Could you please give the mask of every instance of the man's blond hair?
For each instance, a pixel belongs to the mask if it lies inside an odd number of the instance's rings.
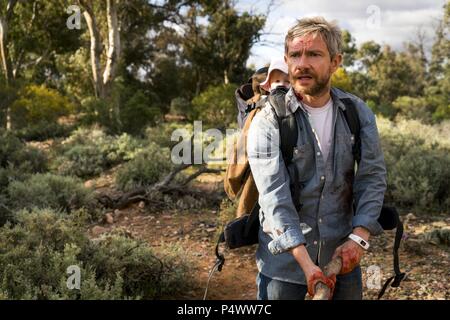
[[[337,54],[341,53],[342,47],[342,35],[340,29],[335,21],[328,22],[322,17],[313,17],[311,18],[304,18],[297,21],[297,24],[290,28],[285,38],[285,53],[288,54],[288,46],[289,42],[298,37],[302,37],[308,35],[320,35],[326,44],[331,58],[332,58]]]

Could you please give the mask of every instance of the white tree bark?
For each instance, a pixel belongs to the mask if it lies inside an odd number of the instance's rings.
[[[121,52],[120,33],[118,24],[116,0],[107,0],[107,13],[108,35],[108,49],[106,57],[107,58],[106,63],[105,69],[103,75],[103,84],[107,92],[108,92],[112,82],[115,78],[117,67],[120,57]]]
[[[13,13],[14,8],[17,3],[17,0],[8,0],[6,11],[4,16],[0,16],[0,57],[5,80],[8,87],[13,79],[12,66],[11,60],[9,55],[8,44],[8,23],[10,18]],[[11,129],[11,121],[10,108],[7,102],[6,115],[6,129],[9,130]]]
[[[95,93],[96,97],[100,98],[104,98],[103,82],[101,78],[101,55],[103,51],[103,48],[101,36],[92,6],[91,6],[90,2],[80,0],[79,3],[85,10],[83,14],[89,30],[90,38],[90,50],[91,66]]]

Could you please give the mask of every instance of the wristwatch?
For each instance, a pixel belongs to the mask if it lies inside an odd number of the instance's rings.
[[[369,248],[369,243],[367,241],[360,237],[355,234],[351,233],[349,236],[350,239],[354,241],[359,245],[365,250],[368,250]]]

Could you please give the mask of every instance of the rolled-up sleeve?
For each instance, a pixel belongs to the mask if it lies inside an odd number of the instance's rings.
[[[273,240],[268,244],[268,248],[273,255],[285,252],[301,244],[305,244],[306,241],[300,227],[300,220],[292,201],[290,189],[289,176],[279,149],[279,134],[278,125],[273,115],[265,108],[255,116],[252,122],[248,133],[247,144],[247,150],[249,162],[254,180],[259,193],[259,203],[263,213],[264,219],[263,231],[270,235]]]
[[[383,232],[381,225],[377,221],[380,214],[387,185],[386,180],[386,170],[383,153],[381,148],[378,131],[374,114],[366,105],[361,102],[363,104],[360,109],[360,117],[361,129],[360,133],[361,143],[361,158],[355,178],[353,189],[356,206],[356,211],[352,223],[353,227],[361,226],[367,229],[373,235],[377,235]]]

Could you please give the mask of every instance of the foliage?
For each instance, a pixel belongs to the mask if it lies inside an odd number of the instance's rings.
[[[47,169],[47,159],[46,155],[36,148],[26,146],[22,141],[13,134],[11,132],[0,130],[0,188],[3,192],[9,183],[11,181],[23,179],[32,173],[45,172]]]
[[[17,98],[11,107],[11,115],[13,128],[22,129],[30,124],[43,126],[56,123],[59,117],[66,115],[73,111],[73,107],[67,98],[59,94],[56,90],[48,88],[44,86],[28,85],[20,91]]]
[[[68,219],[50,210],[35,210],[31,213],[18,213],[18,223],[13,226],[9,224],[0,229],[0,292],[9,299],[147,299],[164,298],[180,296],[190,284],[186,275],[188,269],[180,253],[174,250],[156,253],[144,243],[118,235],[112,235],[93,241],[88,239],[83,230]],[[67,272],[69,266],[79,266],[81,274],[80,289],[68,289],[69,276]]]
[[[116,183],[119,188],[123,190],[130,190],[137,187],[146,186],[156,183],[165,174],[172,168],[172,164],[169,149],[161,147],[155,143],[151,143],[132,160],[122,166],[117,173]]]
[[[50,173],[44,174],[36,174],[32,176],[24,181],[14,181],[9,184],[8,189],[8,193],[10,201],[10,207],[16,210],[20,209],[45,208],[51,208],[55,210],[69,212],[79,208],[92,206],[93,202],[93,195],[92,190],[85,188],[81,180],[71,177],[58,176]]]
[[[185,132],[187,136],[193,133],[193,125],[189,123],[185,124],[182,124],[174,122],[167,123],[163,123],[155,127],[148,127],[146,130],[146,136],[148,140],[157,144],[163,147],[171,148],[179,141],[172,141],[172,135],[176,130],[180,130],[180,132]]]
[[[378,119],[383,150],[388,172],[388,189],[386,199],[402,207],[414,208],[423,213],[446,212],[450,209],[450,142],[448,138],[448,124],[439,129],[435,127],[424,125],[414,120],[402,120],[397,124],[384,120]]]
[[[80,177],[91,177],[99,174],[105,170],[113,166],[131,159],[138,153],[141,147],[141,142],[127,134],[123,134],[119,136],[110,136],[100,129],[92,128],[91,130],[87,129],[78,129],[67,139],[63,142],[58,151],[58,155],[53,165],[59,173],[67,175],[74,175]]]
[[[122,131],[134,134],[141,133],[146,126],[155,125],[161,118],[161,113],[159,103],[153,103],[158,99],[155,95],[149,99],[142,91],[137,91],[129,100],[123,103],[123,107],[121,107],[120,114],[121,123],[122,127]]]
[[[336,87],[345,91],[351,92],[352,91],[352,87],[351,80],[344,68],[340,68],[333,74],[332,79],[332,86]]]
[[[219,128],[227,127],[232,123],[236,121],[236,108],[234,99],[234,92],[236,88],[236,85],[228,84],[229,85],[210,86],[198,96],[194,98],[192,102],[194,114],[194,120],[199,120],[208,125]]]

